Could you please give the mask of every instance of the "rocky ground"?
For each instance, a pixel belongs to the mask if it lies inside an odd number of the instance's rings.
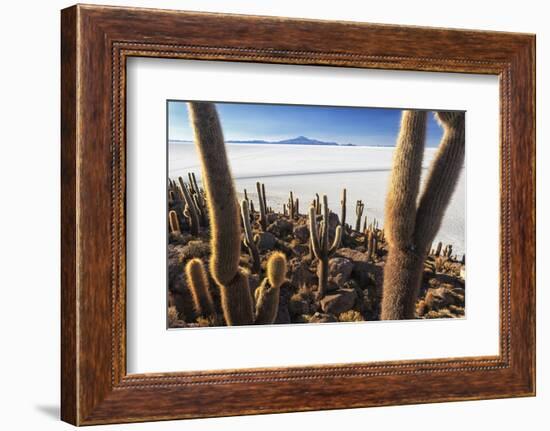
[[[287,255],[288,265],[287,280],[281,288],[280,304],[276,324],[372,321],[379,319],[384,267],[387,255],[387,245],[384,240],[382,230],[376,229],[378,240],[376,250],[369,259],[367,252],[367,235],[347,228],[340,247],[329,262],[329,293],[319,301],[317,293],[317,259],[311,257],[309,250],[309,232],[306,215],[300,215],[292,219],[287,215],[268,213],[269,226],[265,232],[261,230],[258,220],[258,214],[254,214],[253,228],[262,263],[262,278],[268,256],[275,249]],[[184,273],[185,263],[192,258],[201,258],[207,266],[210,254],[209,230],[203,227],[197,236],[193,236],[186,231],[184,219],[180,221],[182,229],[180,234],[170,234],[168,249],[169,281],[169,327],[185,327],[212,326],[224,324],[222,315],[209,320],[196,316]],[[451,251],[437,253],[433,251],[427,259],[420,293],[416,309],[416,317],[421,319],[463,317],[465,300],[464,265]],[[241,251],[241,267],[251,268],[252,264],[247,248],[243,244]],[[330,213],[329,236],[333,236],[339,221],[336,214]],[[250,273],[249,280],[252,292],[259,284],[259,275]],[[214,301],[219,309],[218,291],[214,282],[209,280]]]

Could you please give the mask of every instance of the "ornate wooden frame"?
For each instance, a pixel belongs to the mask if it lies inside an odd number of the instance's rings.
[[[62,10],[61,44],[62,48],[62,221],[62,419],[76,425],[359,407],[535,395],[535,35],[261,17],[79,5]],[[430,360],[259,369],[127,375],[125,361],[125,67],[127,57],[136,56],[408,70],[492,74],[500,76],[501,136],[501,238],[500,355],[493,357],[467,357]]]

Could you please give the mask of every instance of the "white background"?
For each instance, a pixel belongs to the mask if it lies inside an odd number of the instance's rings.
[[[59,78],[59,9],[71,4],[65,1],[4,2],[0,19],[2,50],[2,65],[0,69],[1,125],[0,189],[3,194],[0,229],[0,285],[3,295],[0,301],[0,323],[2,340],[0,398],[1,405],[0,426],[10,430],[29,429],[52,430],[71,428],[57,420],[59,405]],[[532,398],[288,414],[100,427],[95,429],[198,430],[316,429],[330,430],[352,427],[394,429],[405,426],[410,430],[444,429],[461,431],[485,427],[498,430],[547,429],[550,418],[548,407],[550,400],[549,345],[549,296],[544,288],[550,282],[544,264],[550,257],[543,247],[550,239],[550,231],[542,220],[549,220],[548,192],[544,196],[542,184],[548,184],[550,174],[539,167],[550,163],[550,153],[546,145],[550,128],[544,120],[550,116],[548,54],[550,50],[548,16],[543,2],[535,0],[486,2],[466,0],[450,4],[439,1],[416,1],[359,2],[351,0],[333,2],[282,0],[263,1],[209,0],[188,1],[140,0],[111,2],[104,0],[105,4],[111,4],[315,18],[354,20],[386,23],[531,32],[537,33],[538,187],[538,291],[537,295],[538,375],[538,397]]]
[[[235,63],[143,58],[130,60],[128,64],[127,168],[128,172],[127,225],[128,373],[134,373],[335,363],[498,355],[499,325],[499,226],[494,221],[499,216],[499,84],[496,76],[396,71],[384,71],[304,66],[241,64]],[[166,286],[166,111],[166,99],[195,99],[252,102],[323,104],[356,106],[398,107],[465,110],[467,114],[466,127],[467,292],[466,319],[454,319],[321,325],[279,325],[166,331],[166,298],[162,287]],[[201,80],[209,85],[197,85]],[[361,338],[361,343],[351,342]]]

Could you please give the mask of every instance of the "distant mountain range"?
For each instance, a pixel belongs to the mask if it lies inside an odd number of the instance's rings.
[[[335,146],[354,146],[354,144],[340,144],[336,142],[331,142],[321,141],[316,139],[312,139],[304,136],[299,136],[294,138],[277,141],[257,140],[230,140],[226,141],[227,143],[238,144],[269,144],[292,145],[312,145]],[[185,140],[172,140],[172,142],[192,142]]]

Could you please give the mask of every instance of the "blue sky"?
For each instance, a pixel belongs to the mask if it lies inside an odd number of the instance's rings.
[[[261,104],[229,103],[216,103],[226,140],[251,140],[256,139],[274,141],[292,138],[299,136],[342,144],[390,146],[394,146],[398,132],[401,113],[400,109],[364,108]],[[186,102],[168,101],[168,131],[170,140],[193,140],[193,134],[189,123]],[[443,131],[432,116],[428,115],[427,146],[437,146]]]

